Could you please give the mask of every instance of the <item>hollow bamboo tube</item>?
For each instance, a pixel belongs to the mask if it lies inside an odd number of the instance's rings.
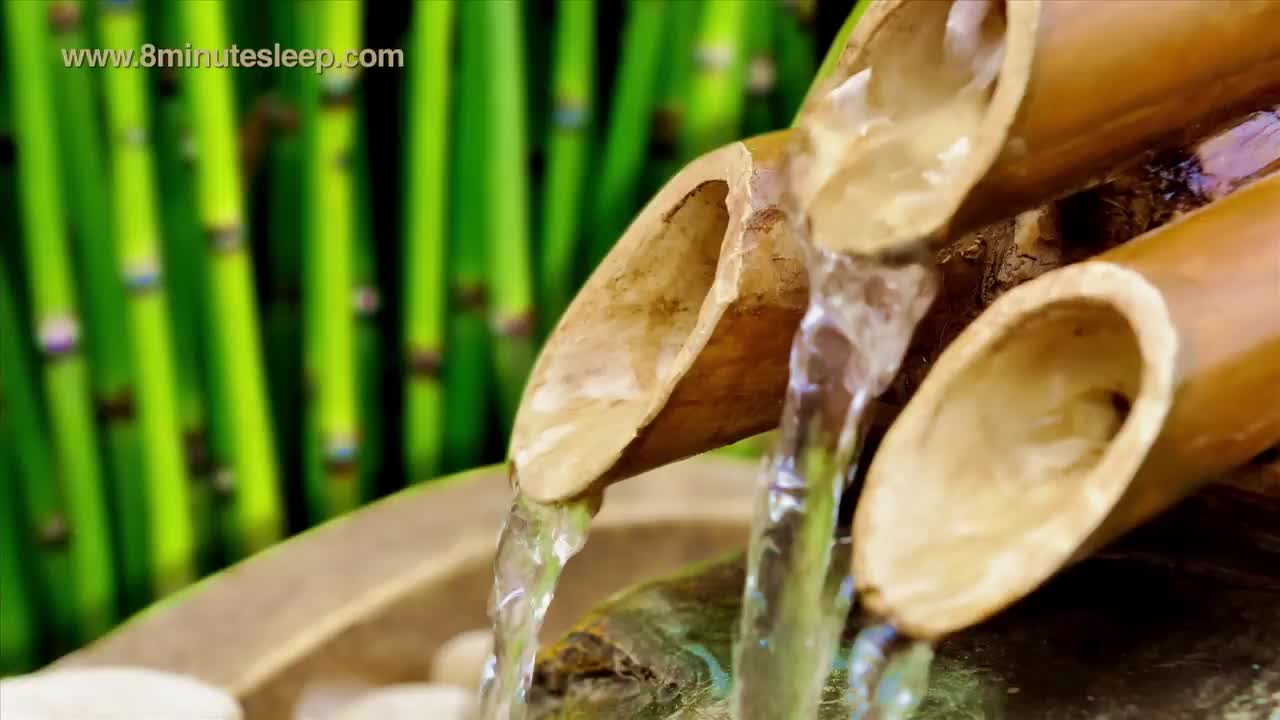
[[[1184,140],[1203,123],[1224,120],[1280,91],[1280,5],[1263,0],[1170,3],[1145,0],[1022,0],[1002,4],[1003,22],[1003,54],[994,88],[967,108],[971,121],[961,121],[954,102],[956,88],[935,80],[955,70],[955,61],[945,58],[943,34],[950,3],[892,0],[873,4],[852,34],[832,78],[806,102],[802,124],[822,124],[838,114],[829,91],[868,67],[897,87],[940,89],[931,98],[926,91],[900,103],[870,95],[872,105],[897,123],[915,117],[923,123],[910,136],[969,142],[967,155],[948,170],[951,179],[935,188],[921,210],[882,216],[884,232],[869,234],[840,233],[838,207],[833,213],[829,233],[811,201],[821,188],[847,195],[862,174],[850,173],[847,159],[824,166],[804,198],[816,243],[835,249],[865,252],[887,251],[927,238],[940,240],[1085,186],[1118,163],[1154,146]],[[908,38],[936,37],[917,52],[906,51]]]
[[[144,514],[148,523],[147,547],[152,593],[161,597],[196,579],[196,537],[194,532],[192,495],[184,453],[175,355],[171,332],[169,293],[164,281],[159,208],[155,182],[151,134],[144,75],[127,68],[107,68],[104,83],[112,165],[114,214],[120,268],[129,294],[127,304],[132,354],[137,372],[137,391],[145,505],[127,511]],[[118,2],[103,8],[99,15],[101,36],[108,47],[137,47],[142,44],[142,10],[136,2]]]
[[[776,207],[780,161],[788,136],[785,131],[730,145],[699,158],[679,173],[644,208],[565,313],[534,367],[513,431],[510,453],[522,490],[536,500],[554,501],[772,427],[777,421],[787,379],[788,344],[807,302],[807,283],[802,262],[788,238],[781,211]]]
[[[942,355],[882,441],[870,470],[854,523],[854,570],[864,604],[910,633],[931,639],[980,621],[1027,593],[1067,563],[1079,559],[1168,507],[1215,476],[1242,465],[1280,441],[1280,175],[1274,175],[1091,260],[1056,270],[1008,292],[966,329]]]

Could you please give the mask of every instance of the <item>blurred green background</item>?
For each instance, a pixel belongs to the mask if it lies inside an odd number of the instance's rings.
[[[229,563],[412,482],[501,459],[514,410],[536,349],[580,284],[649,196],[688,160],[729,140],[787,126],[854,0],[354,1],[84,2],[9,0],[0,20],[0,674],[27,670],[96,637],[133,612]],[[404,67],[317,72],[301,68],[68,68],[63,48],[140,48],[144,42],[163,48],[403,48]]]

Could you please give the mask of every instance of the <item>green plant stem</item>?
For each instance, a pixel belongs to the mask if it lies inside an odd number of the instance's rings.
[[[702,0],[688,0],[673,3],[666,23],[664,47],[662,52],[659,90],[661,95],[654,112],[653,133],[651,140],[651,159],[646,168],[642,194],[650,195],[663,186],[681,167],[677,153],[678,145],[689,93],[688,89],[693,63],[693,50],[703,6]],[[763,2],[765,6],[773,2]]]
[[[111,539],[107,523],[86,364],[78,349],[79,324],[64,226],[65,218],[56,135],[48,43],[47,8],[43,3],[4,3],[18,161],[20,200],[26,232],[26,252],[35,325],[44,351],[44,383],[53,435],[53,456],[61,478],[66,514],[61,534],[57,528],[46,528],[48,541],[68,544],[77,601],[79,640],[88,640],[105,631],[114,620],[116,580],[112,567]]]
[[[37,659],[38,617],[34,603],[34,594],[28,564],[30,557],[29,532],[21,511],[23,504],[19,484],[12,464],[10,419],[0,406],[0,676],[25,672],[34,668]]]
[[[358,415],[360,429],[359,484],[361,497],[366,501],[380,494],[385,452],[384,429],[385,407],[383,397],[384,377],[382,324],[380,320],[383,294],[379,283],[373,220],[371,180],[363,112],[357,112],[357,129],[354,152],[354,171],[356,204],[354,281],[355,347],[356,352]]]
[[[197,200],[209,244],[210,307],[217,308],[210,331],[216,346],[214,362],[220,377],[213,390],[225,393],[224,405],[234,460],[235,474],[232,500],[238,533],[231,541],[232,557],[248,554],[271,544],[281,536],[283,523],[272,428],[267,402],[250,256],[246,246],[236,144],[232,68],[202,68],[188,72],[185,78],[197,148]],[[219,48],[227,46],[222,2],[181,3],[185,34],[194,47]]]
[[[311,507],[312,521],[320,521],[356,508],[361,500],[357,478],[359,436],[357,414],[353,296],[355,287],[353,275],[357,201],[352,169],[355,134],[356,73],[352,70],[335,68],[320,76],[320,96],[317,123],[309,151],[314,178],[310,185],[309,211],[308,262],[314,262],[314,283],[309,301],[317,303],[306,332],[314,335],[316,351],[309,360],[315,381],[312,410],[321,442],[322,474],[308,480],[323,485],[310,494],[319,502]],[[335,54],[361,45],[361,4],[327,0],[318,4],[320,47],[330,48]]]
[[[747,48],[745,38],[749,15],[756,4],[730,0],[707,0],[700,24],[694,52],[695,66],[689,89],[690,94],[681,137],[681,156],[686,162],[703,153],[737,139],[740,135],[745,98],[744,87]]]
[[[484,87],[490,107],[485,119],[488,145],[485,168],[485,198],[488,204],[485,226],[491,296],[491,319],[495,345],[493,356],[498,392],[498,406],[504,434],[509,431],[534,357],[533,334],[536,319],[533,307],[526,138],[520,7],[517,3],[483,3],[489,50]]]
[[[626,227],[635,212],[651,135],[653,111],[659,94],[657,87],[664,43],[663,36],[670,5],[666,0],[633,0],[628,6],[628,14],[620,48],[620,59],[609,111],[609,123],[605,132],[590,225],[589,271],[605,256]]]
[[[109,482],[119,588],[124,609],[135,609],[150,600],[151,586],[145,491],[139,431],[135,414],[134,367],[129,344],[120,340],[128,335],[123,283],[117,270],[119,263],[107,192],[102,191],[109,180],[103,147],[103,118],[98,100],[98,70],[63,66],[59,49],[89,47],[81,2],[61,0],[48,4],[53,46],[49,53],[58,112],[56,116],[60,142],[66,152],[60,154],[67,189],[66,202],[71,228],[74,279],[83,292],[85,349],[108,460],[105,479]]]
[[[777,62],[775,48],[775,26],[781,22],[784,11],[779,3],[759,2],[750,4],[747,19],[747,52],[745,73],[746,101],[743,124],[745,136],[750,137],[777,129],[781,125],[775,118],[777,87]]]
[[[195,206],[192,171],[193,156],[191,134],[179,83],[181,77],[176,69],[162,68],[151,75],[157,90],[153,97],[156,137],[154,148],[159,176],[163,248],[175,359],[182,432],[191,489],[199,569],[212,570],[217,566],[221,542],[218,530],[212,472],[206,380],[212,370],[205,361],[208,323],[204,313],[208,290],[199,219]],[[148,32],[166,47],[178,47],[178,9],[169,3],[151,3]]]
[[[583,209],[582,197],[591,150],[595,62],[595,4],[582,0],[560,0],[556,26],[553,93],[545,180],[543,184],[541,247],[538,270],[539,308],[542,333],[549,332],[566,307],[576,287],[574,273]]]
[[[410,483],[435,478],[441,471],[444,412],[444,398],[440,380],[446,328],[447,252],[449,221],[449,151],[452,65],[455,4],[450,0],[418,0],[414,3],[406,122],[408,153],[404,176],[406,199],[404,204],[405,256],[403,289],[404,351],[407,372],[404,419],[405,467]]]
[[[129,292],[128,307],[134,359],[138,373],[137,394],[143,452],[152,583],[156,595],[164,596],[196,579],[195,555],[196,549],[190,486],[183,449],[179,400],[167,294],[162,283],[164,271],[144,75],[131,68],[109,68],[104,72],[113,175],[114,218],[122,270]],[[117,2],[103,8],[99,16],[103,43],[109,47],[139,47],[142,43],[142,17],[137,2]]]
[[[467,89],[457,94],[452,142],[452,184],[448,260],[450,287],[444,378],[445,409],[447,420],[444,424],[444,471],[455,471],[475,466],[483,460],[488,418],[490,348],[486,317],[487,292],[486,273],[484,175],[482,168],[491,149],[487,146],[484,124],[489,102],[484,91],[487,40],[481,3],[467,2],[458,4],[458,87]],[[424,478],[411,476],[412,481]]]
[[[812,3],[798,3],[784,2],[778,4],[778,9],[775,13],[779,92],[779,118],[792,118],[799,109],[814,78],[817,65],[815,41],[813,34],[814,17]]]

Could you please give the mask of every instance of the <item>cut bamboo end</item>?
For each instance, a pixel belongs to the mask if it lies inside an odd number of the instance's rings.
[[[867,606],[912,634],[933,639],[982,620],[1020,598],[1065,566],[1155,515],[1217,475],[1242,465],[1280,441],[1280,210],[1280,176],[1273,176],[1090,261],[1050,272],[1003,295],[945,351],[884,438],[872,464],[854,523],[854,571]]]
[[[726,146],[699,158],[675,176],[641,212],[568,309],[539,356],[517,414],[509,454],[523,491],[537,501],[563,500],[648,469],[760,432],[776,424],[787,375],[787,347],[807,301],[807,281],[797,248],[791,246],[785,220],[778,207],[778,170],[787,138],[785,131]]]
[[[1172,3],[1153,14],[1148,1],[1116,0],[1104,3],[1056,0],[995,3],[1003,18],[1003,55],[993,88],[958,106],[956,84],[944,81],[956,64],[944,50],[944,31],[952,3],[889,0],[874,3],[853,31],[831,77],[806,100],[798,139],[821,143],[832,115],[847,119],[850,81],[868,68],[898,86],[923,89],[906,100],[872,96],[872,105],[897,124],[917,123],[906,144],[913,152],[892,167],[918,177],[937,159],[933,146],[952,148],[947,142],[967,142],[969,153],[946,169],[947,181],[926,191],[929,202],[879,218],[884,226],[874,233],[842,232],[837,195],[868,194],[871,207],[888,207],[880,186],[865,186],[856,161],[866,164],[866,152],[848,154],[827,151],[813,188],[799,191],[817,244],[842,251],[885,252],[924,239],[942,240],[1089,185],[1122,162],[1154,147],[1187,141],[1207,123],[1221,122],[1280,94],[1280,4],[1264,0]],[[831,232],[823,232],[823,195],[828,196]]]

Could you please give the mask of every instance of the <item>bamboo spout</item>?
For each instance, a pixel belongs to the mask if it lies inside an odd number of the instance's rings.
[[[1149,0],[1020,0],[998,3],[968,34],[975,44],[1002,40],[998,74],[990,85],[974,85],[966,59],[948,47],[947,28],[965,15],[951,13],[952,3],[921,0],[887,0],[873,4],[852,34],[831,78],[807,100],[795,142],[806,181],[797,185],[797,205],[805,211],[815,243],[833,249],[864,252],[891,251],[924,238],[939,241],[1086,186],[1122,162],[1156,146],[1187,141],[1207,123],[1221,122],[1280,93],[1280,3],[1263,0],[1156,2]],[[888,166],[907,179],[919,200],[905,205],[886,195],[884,179],[857,170],[876,163],[878,149],[836,130],[867,121],[910,127],[905,137],[892,138],[893,147],[904,148]],[[849,233],[841,227],[841,207],[859,196],[868,207],[883,208],[874,233]],[[938,186],[923,181],[941,172],[949,178]]]
[[[935,638],[982,620],[1029,592],[1065,565],[1084,556],[1166,508],[1214,476],[1241,465],[1280,442],[1280,175],[1273,175],[1094,259],[1051,272],[1003,295],[945,351],[884,438],[872,464],[854,523],[854,572],[867,605],[915,635]]]
[[[673,178],[637,217],[567,310],[535,364],[515,421],[509,456],[522,490],[535,500],[556,501],[775,426],[787,379],[788,347],[807,301],[807,277],[778,206],[778,171],[788,133],[780,132],[725,146],[694,161]]]

